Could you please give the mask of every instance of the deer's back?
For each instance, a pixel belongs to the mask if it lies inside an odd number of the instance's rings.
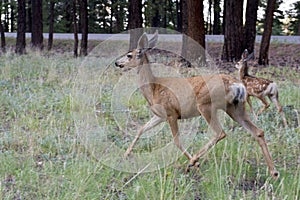
[[[211,106],[213,104],[217,108],[223,108],[226,104],[225,96],[228,92],[230,85],[241,82],[236,79],[228,75],[221,74],[219,75],[197,76],[188,78],[157,78],[153,86],[154,90],[153,99],[153,103],[162,105],[168,113],[177,113],[180,118],[188,118],[200,115],[199,108],[205,108],[205,105]]]
[[[245,76],[242,81],[246,88],[249,95],[253,96],[258,95],[263,93],[273,81],[267,80],[268,79],[259,78],[255,77]]]

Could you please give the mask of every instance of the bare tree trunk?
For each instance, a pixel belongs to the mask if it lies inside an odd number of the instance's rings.
[[[88,21],[87,4],[87,0],[81,0],[80,7],[81,31],[82,35],[81,44],[80,52],[80,56],[87,56],[88,38]]]
[[[4,54],[6,51],[6,44],[5,35],[4,28],[3,26],[1,16],[0,19],[0,28],[1,42],[1,49]],[[0,12],[0,17],[2,13],[1,14],[1,9]]]
[[[72,22],[73,22],[72,17],[72,1],[62,1],[63,3],[63,7],[65,10],[63,16],[64,14],[63,18],[65,19],[65,29],[67,33],[72,33],[73,29]]]
[[[212,33],[212,0],[208,0],[209,7],[208,9],[207,24],[207,34],[211,35]]]
[[[255,39],[256,35],[256,31],[257,13],[259,0],[249,0],[247,1],[246,16],[245,28],[244,41],[244,45],[243,49],[247,49],[249,53],[252,53],[254,51]]]
[[[41,50],[43,49],[43,24],[42,5],[42,0],[32,0],[32,23],[33,21],[32,27],[32,31],[31,42],[33,47],[38,49]]]
[[[271,34],[272,34],[273,16],[275,8],[276,0],[268,0],[266,12],[266,17],[264,25],[264,32],[262,36],[262,39],[260,48],[258,64],[263,65],[268,65],[269,63],[268,53],[269,49]]]
[[[114,32],[118,33],[124,30],[124,8],[121,4],[121,1],[119,0],[117,0],[116,11],[116,27],[114,31]]]
[[[8,4],[8,0],[4,0],[3,3],[4,1],[4,26],[5,32],[9,32],[10,31],[9,28],[9,11]]]
[[[73,27],[74,31],[73,29],[74,35],[74,57],[78,57],[78,34],[77,21],[76,17],[77,18],[76,14],[77,12],[77,5],[76,1],[78,0],[73,0],[73,9],[72,7],[73,13]]]
[[[180,0],[176,0],[176,4],[177,16],[177,25],[176,29],[178,32],[182,32],[182,12]]]
[[[224,43],[222,55],[222,60],[232,61],[235,60],[239,59],[243,51],[243,20],[242,22],[243,16],[242,12],[243,10],[243,0],[225,0],[224,5],[225,15],[224,13],[225,19],[224,17],[225,24]]]
[[[54,8],[55,4],[54,0],[50,0],[50,9],[49,7],[50,11],[49,24],[49,31],[48,46],[48,50],[51,50],[52,49],[53,41],[54,24]]]
[[[1,18],[0,19],[0,27],[1,41],[1,49],[4,54],[6,51],[6,45],[5,34],[2,23]]]
[[[111,13],[110,14],[110,33],[113,33],[114,20],[113,19],[115,16],[117,11],[116,10],[115,0],[111,0],[110,9]]]
[[[18,54],[24,54],[25,52],[26,40],[25,40],[26,22],[26,15],[25,0],[18,0],[18,11],[17,28],[17,32],[16,47],[15,52]]]
[[[10,13],[10,19],[11,23],[10,24],[11,28],[11,32],[14,32],[15,28],[14,24],[15,26],[15,7],[14,3],[16,2],[12,1],[10,3],[10,10],[11,8]]]
[[[187,0],[181,0],[181,7],[180,5],[182,16],[182,36],[183,34],[182,43],[182,50],[181,55],[185,58],[187,58],[188,54],[187,50],[186,52],[188,40],[188,13]]]
[[[300,19],[298,19],[298,24],[297,35],[300,36]]]
[[[187,42],[185,51],[187,52],[188,59],[192,61],[197,61],[197,63],[202,65],[206,61],[205,54],[203,50],[204,48],[205,50],[205,29],[204,24],[203,5],[203,1],[193,0],[189,0],[187,1],[188,13],[188,22],[187,35],[189,36],[188,40],[183,41]]]
[[[26,28],[26,32],[27,32],[31,33],[32,31],[32,5],[31,0],[27,0],[27,13],[26,18],[27,16],[27,23],[26,21],[27,25]]]
[[[138,39],[139,39],[143,32],[142,27],[143,20],[142,17],[142,2],[139,0],[129,0],[129,22],[130,40],[130,45],[129,50],[135,49],[137,46]],[[136,29],[139,28],[141,29]],[[135,29],[137,30],[134,30]]]
[[[221,14],[220,0],[214,0],[213,9],[214,20],[213,25],[213,33],[214,35],[218,35],[221,34],[221,22],[220,17],[221,19],[220,12]]]

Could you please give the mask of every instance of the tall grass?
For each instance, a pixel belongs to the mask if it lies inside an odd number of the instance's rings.
[[[31,51],[27,55],[17,56],[11,53],[0,56],[0,199],[7,199],[289,199],[300,199],[300,170],[299,125],[294,110],[300,111],[300,95],[299,86],[288,80],[284,82],[278,80],[281,94],[280,98],[291,126],[285,130],[281,120],[274,107],[270,107],[266,112],[259,117],[258,126],[265,130],[267,142],[277,168],[281,174],[277,182],[270,177],[258,145],[250,136],[234,122],[226,118],[223,127],[229,136],[200,160],[200,169],[193,170],[188,174],[183,173],[189,161],[182,155],[168,166],[157,166],[155,171],[145,173],[141,170],[134,173],[125,172],[111,168],[104,163],[102,152],[92,151],[86,146],[78,133],[78,122],[73,113],[79,113],[85,108],[82,103],[96,103],[92,109],[99,110],[96,117],[100,126],[106,127],[107,139],[124,150],[135,135],[126,135],[123,130],[117,129],[118,125],[110,112],[110,88],[109,81],[103,82],[96,73],[98,67],[105,67],[95,60],[94,67],[87,68],[81,59],[75,59],[68,55],[56,55],[46,56]],[[164,125],[160,129],[160,134],[147,138],[141,138],[133,152],[149,152],[154,145],[163,145],[172,142],[171,136],[168,126]],[[127,105],[132,112],[128,114],[135,122],[144,123],[150,114],[145,106],[146,103],[139,94],[134,94]],[[204,144],[199,140],[205,140],[207,127],[203,119],[198,118],[199,127],[193,130],[194,139],[190,141],[189,152],[196,152]],[[93,90],[88,100],[80,98],[80,94],[84,94],[84,85],[95,84],[92,88],[97,90],[97,86],[107,89],[107,91]],[[83,80],[78,78],[80,72],[90,75],[88,79]],[[110,69],[115,78],[119,77],[119,72]],[[128,131],[135,131],[137,126],[131,123],[132,127]],[[256,101],[255,110],[261,105]],[[188,133],[184,133],[183,137],[189,137]],[[107,83],[107,87],[102,86]]]

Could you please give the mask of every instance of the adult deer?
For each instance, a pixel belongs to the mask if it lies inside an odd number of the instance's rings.
[[[126,71],[133,68],[137,68],[138,80],[138,85],[141,92],[146,99],[154,116],[145,125],[141,127],[136,136],[125,153],[125,157],[129,155],[142,133],[165,121],[169,124],[176,146],[180,149],[189,160],[187,171],[193,166],[199,167],[198,159],[203,155],[212,147],[221,140],[227,136],[219,122],[217,114],[218,109],[224,110],[229,116],[240,124],[252,134],[259,144],[261,148],[271,175],[276,178],[280,175],[275,169],[271,156],[264,138],[264,132],[255,126],[250,120],[246,112],[245,107],[246,90],[243,84],[238,80],[228,75],[223,74],[215,75],[200,76],[185,78],[165,77],[167,78],[155,77],[152,72],[148,59],[147,51],[155,46],[158,38],[157,32],[152,39],[148,41],[147,35],[144,33],[139,39],[137,48],[130,52],[130,56],[121,58],[115,62],[117,67],[122,68]],[[182,146],[179,139],[178,124],[178,119],[185,119],[195,117],[201,115],[204,117],[206,121],[216,134],[200,151],[193,156]]]
[[[249,75],[247,61],[253,57],[255,53],[253,53],[249,55],[247,49],[243,52],[242,57],[242,59],[235,65],[236,67],[239,71],[239,78],[243,83],[245,86],[247,90],[247,101],[249,105],[250,109],[250,111],[254,114],[255,118],[257,118],[252,106],[252,104],[250,98],[252,96],[256,97],[262,101],[264,105],[263,106],[260,110],[259,109],[258,115],[260,114],[270,106],[270,104],[266,99],[267,96],[275,105],[278,111],[281,115],[283,120],[284,125],[287,129],[287,122],[283,111],[278,99],[279,95],[278,89],[276,83],[270,80]]]

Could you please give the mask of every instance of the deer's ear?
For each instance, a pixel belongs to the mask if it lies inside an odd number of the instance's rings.
[[[149,45],[148,40],[146,33],[143,33],[141,37],[140,37],[138,41],[138,45],[137,48],[140,49],[148,48]]]
[[[158,31],[157,29],[154,35],[149,41],[149,48],[154,48],[156,46],[158,39]]]

